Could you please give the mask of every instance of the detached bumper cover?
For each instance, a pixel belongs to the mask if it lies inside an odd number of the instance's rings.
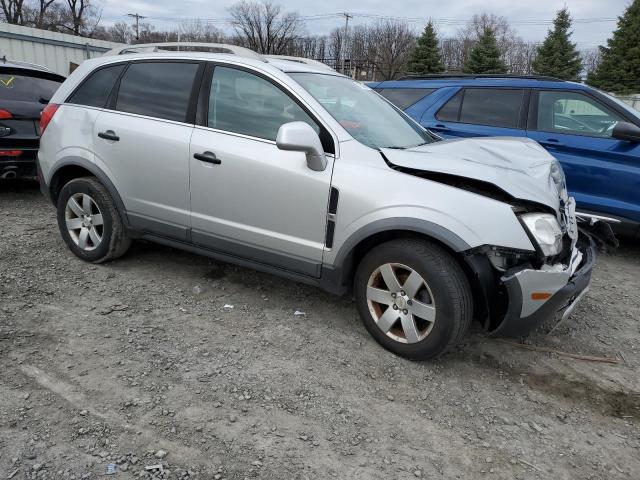
[[[502,281],[507,290],[509,301],[507,312],[501,324],[493,331],[491,335],[513,337],[521,337],[538,327],[548,319],[561,316],[565,318],[582,298],[588,289],[590,283],[592,270],[595,260],[595,245],[591,237],[582,234],[572,254],[570,265],[566,267],[559,265],[540,270],[526,269],[502,276]],[[535,292],[547,292],[552,293],[551,297],[545,300],[533,300],[531,295]]]

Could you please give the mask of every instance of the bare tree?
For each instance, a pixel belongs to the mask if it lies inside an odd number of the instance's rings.
[[[2,12],[4,18],[7,23],[14,24],[22,25],[24,22],[24,4],[25,0],[0,0],[0,5]]]
[[[582,60],[582,64],[584,69],[587,74],[596,70],[600,63],[602,59],[601,52],[599,48],[595,48],[591,49],[587,49],[580,52]]]
[[[219,43],[224,42],[224,35],[219,29],[212,25],[204,23],[200,20],[195,20],[181,23],[179,27],[181,41],[194,42],[198,42]]]
[[[415,42],[415,36],[406,22],[395,20],[382,20],[370,29],[370,37],[371,47],[369,51],[370,58],[380,76],[385,80],[397,78],[400,74],[404,72],[410,54]]]
[[[90,7],[90,0],[66,0],[69,11],[71,18],[71,30],[74,35],[80,35],[81,31],[85,25],[86,20],[85,15]]]
[[[46,24],[47,13],[49,9],[56,0],[39,0],[37,7],[37,15],[34,23],[36,28],[45,28]]]
[[[240,42],[245,46],[263,54],[282,54],[290,43],[300,34],[303,27],[298,14],[294,12],[283,12],[281,6],[273,3],[269,0],[264,0],[260,2],[242,0],[229,8],[233,27]]]
[[[116,42],[130,44],[134,38],[134,34],[129,24],[125,22],[117,22],[108,29],[110,40]]]

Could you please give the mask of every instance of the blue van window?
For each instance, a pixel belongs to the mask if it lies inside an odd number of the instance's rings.
[[[404,88],[384,88],[375,90],[396,106],[402,110],[404,110],[435,91],[433,88],[428,89]]]
[[[436,116],[438,120],[446,122],[448,121],[453,122],[457,122],[459,118],[460,109],[462,98],[463,91],[461,89],[457,94],[452,97],[438,112]]]
[[[492,126],[506,128],[517,128],[520,118],[524,89],[498,89],[476,88],[467,88],[464,93],[463,104],[461,109],[459,121],[463,123]]]
[[[559,91],[539,91],[538,107],[537,130],[571,134],[576,134],[603,137],[611,137],[615,124],[624,119],[596,100],[582,93],[557,90]]]

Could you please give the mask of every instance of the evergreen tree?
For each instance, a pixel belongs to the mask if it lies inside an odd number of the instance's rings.
[[[507,73],[507,66],[501,57],[501,53],[499,49],[494,31],[489,27],[485,27],[482,34],[471,51],[469,57],[464,65],[464,72],[475,74],[502,74]]]
[[[408,72],[415,74],[422,74],[439,73],[444,71],[436,32],[433,23],[429,21],[420,37],[418,38],[416,46],[413,51],[408,64]]]
[[[568,9],[565,7],[557,13],[554,23],[553,29],[549,30],[548,34],[543,43],[538,49],[537,56],[532,65],[533,70],[536,74],[556,77],[560,79],[578,81],[582,67],[582,63],[580,55],[576,48],[576,45],[570,41],[571,31],[571,19]]]
[[[607,91],[621,94],[640,93],[640,0],[634,0],[623,15],[618,21],[618,27],[614,32],[612,38],[608,40],[608,47],[600,47],[602,60],[597,69],[589,74],[587,81],[590,85]]]

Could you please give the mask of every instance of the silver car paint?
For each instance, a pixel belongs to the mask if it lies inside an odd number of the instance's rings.
[[[192,136],[190,162],[192,228],[194,233],[201,232],[213,236],[264,249],[320,265],[323,253],[326,219],[326,212],[334,160],[329,156],[327,168],[323,171],[313,171],[307,167],[306,157],[303,152],[287,152],[279,150],[273,141],[244,136],[202,127],[196,127]],[[193,158],[194,153],[213,152],[222,163],[217,166]]]
[[[190,223],[190,227],[244,244],[258,246],[314,263],[334,264],[342,247],[362,229],[379,221],[397,218],[414,218],[437,225],[450,232],[471,248],[488,244],[526,250],[535,249],[509,204],[473,193],[392,170],[378,152],[358,142],[309,94],[287,75],[288,70],[332,74],[305,66],[282,62],[265,63],[229,55],[178,52],[174,54],[151,54],[152,58],[190,58],[241,66],[266,75],[307,106],[332,135],[337,150],[323,173],[308,170],[303,153],[278,151],[273,143],[203,128],[132,116],[114,124],[100,109],[62,105],[42,139],[39,157],[45,183],[49,182],[57,164],[76,155],[97,164],[124,195],[127,203],[139,212],[181,224]],[[384,150],[392,163],[412,168],[463,175],[491,182],[516,197],[536,201],[559,211],[558,191],[548,174],[554,159],[534,143],[515,139],[481,140],[443,141],[408,151]],[[149,54],[86,60],[53,96],[52,103],[62,103],[85,76],[99,65],[148,58]],[[95,133],[102,128],[116,127],[119,135],[141,135],[144,140],[130,143],[131,151],[122,159],[113,159],[107,143],[94,148]],[[552,279],[560,286],[571,274],[571,266],[554,266],[548,270],[526,270],[520,279],[524,293]],[[333,249],[323,248],[328,194],[331,184],[340,190],[340,196]],[[224,162],[218,166],[209,166],[191,158],[197,150],[213,150]],[[172,154],[154,144],[157,139],[143,131],[150,121],[163,132]],[[149,173],[151,165],[160,165],[165,176],[177,175],[175,184]],[[184,182],[188,171],[191,197],[185,197]],[[193,140],[189,147],[186,133],[193,130]],[[191,220],[184,219],[190,209]],[[187,158],[182,154],[188,145]]]
[[[189,144],[194,127],[183,123],[155,119],[139,115],[105,110],[100,113],[95,122],[93,130],[95,162],[99,167],[108,173],[121,196],[127,211],[131,214],[154,220],[159,220],[180,227],[188,228],[190,224],[189,159]],[[121,138],[116,142],[97,137],[98,133],[111,130]]]
[[[444,173],[485,181],[499,187],[516,198],[540,203],[557,210],[559,192],[551,176],[551,167],[558,161],[535,141],[527,138],[501,137],[490,137],[438,142],[406,150],[381,149],[393,164],[419,170]]]

